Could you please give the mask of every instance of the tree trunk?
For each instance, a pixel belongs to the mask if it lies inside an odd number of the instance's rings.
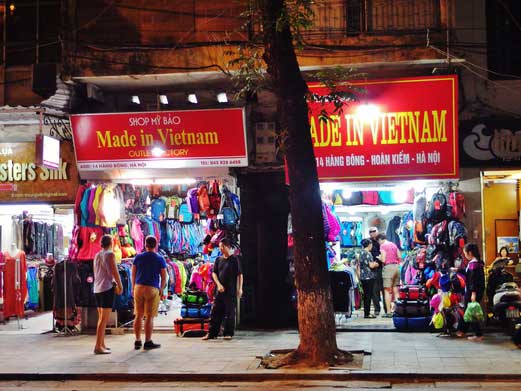
[[[298,348],[291,356],[290,360],[305,363],[312,366],[332,365],[337,359],[339,353],[336,343],[335,322],[327,267],[321,202],[316,165],[311,139],[306,98],[307,86],[301,74],[294,49],[291,31],[288,25],[277,26],[277,22],[286,9],[285,0],[263,0],[262,5],[263,29],[265,50],[264,58],[277,95],[280,120],[283,131],[287,132],[285,141],[286,155],[290,185],[290,200],[294,239],[295,273],[298,296],[298,312],[300,343]]]

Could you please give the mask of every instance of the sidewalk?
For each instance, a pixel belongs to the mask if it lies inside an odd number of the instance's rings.
[[[92,354],[94,340],[93,336],[58,337],[52,334],[38,335],[0,335],[0,380],[17,380],[74,379],[78,380],[157,379],[176,381],[201,381],[224,380],[239,381],[259,379],[267,380],[290,379],[368,380],[373,379],[476,379],[506,379],[521,380],[521,350],[516,348],[507,337],[499,334],[487,335],[485,342],[479,343],[457,339],[437,338],[436,334],[418,333],[339,332],[337,338],[339,347],[346,350],[361,350],[371,354],[358,354],[354,363],[345,368],[307,371],[297,370],[267,370],[259,368],[259,357],[275,349],[295,348],[298,342],[298,335],[291,331],[262,332],[240,331],[232,341],[217,340],[204,342],[199,339],[179,338],[172,334],[155,334],[154,341],[162,344],[162,348],[154,351],[133,350],[133,335],[107,336],[107,343],[113,350],[112,355],[101,356]]]

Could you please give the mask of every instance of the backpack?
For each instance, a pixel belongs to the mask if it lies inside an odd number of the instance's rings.
[[[193,215],[187,203],[184,203],[180,205],[179,212],[179,221],[183,223],[192,223],[193,221]]]
[[[413,247],[414,235],[413,213],[410,211],[403,216],[400,224],[399,231],[400,242],[400,246],[402,250],[408,250]]]
[[[219,191],[219,187],[217,181],[213,181],[208,194],[209,200],[210,208],[207,214],[210,218],[214,216],[219,212],[221,203],[221,196]]]
[[[445,195],[440,191],[433,195],[429,204],[428,210],[426,216],[428,220],[435,222],[439,222],[444,219],[448,217],[447,209],[448,211],[447,203],[447,199]]]
[[[427,231],[426,224],[426,220],[424,219],[422,220],[415,220],[414,223],[414,243],[419,244],[426,244],[426,235]]]
[[[459,220],[459,219],[463,218],[466,214],[465,199],[464,195],[460,192],[454,191],[449,194],[449,204],[451,207],[451,211],[452,217]]]
[[[422,221],[425,219],[427,202],[425,195],[425,194],[421,193],[416,196],[414,200],[413,211],[413,217],[415,221]]]
[[[209,212],[210,208],[210,201],[208,191],[208,189],[206,185],[201,185],[197,191],[197,195],[199,207],[200,212],[206,214]]]
[[[458,221],[454,220],[448,223],[449,244],[454,246],[463,247],[467,240],[467,230],[463,223]]]
[[[328,221],[329,229],[328,233],[326,236],[326,240],[330,242],[332,242],[336,241],[337,237],[341,230],[341,226],[336,217],[332,212],[328,205],[324,205],[325,207],[326,217]]]
[[[186,202],[189,208],[190,212],[194,214],[198,214],[200,210],[199,211],[198,190],[197,188],[192,188],[187,191],[187,193]]]
[[[437,224],[432,227],[432,230],[428,238],[428,243],[431,245],[447,245],[449,240],[448,231],[448,225],[447,220],[443,220]]]
[[[218,222],[219,228],[229,229],[234,229],[238,223],[239,218],[240,214],[240,203],[237,196],[225,188],[224,187],[221,199],[221,204],[219,214]],[[236,209],[238,203],[239,210]]]
[[[427,259],[427,249],[424,247],[417,247],[413,253],[412,263],[413,267],[417,270],[424,270]]]

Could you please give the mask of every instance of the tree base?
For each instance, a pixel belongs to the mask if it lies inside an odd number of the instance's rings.
[[[263,358],[260,365],[267,369],[290,368],[314,368],[318,369],[344,365],[352,362],[354,357],[352,353],[343,350],[337,349],[336,352],[332,353],[329,359],[322,360],[318,360],[314,358],[309,354],[302,352],[298,350],[280,351],[274,351],[268,356]]]

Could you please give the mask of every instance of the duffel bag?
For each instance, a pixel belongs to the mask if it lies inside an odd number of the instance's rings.
[[[410,301],[419,300],[427,300],[427,293],[425,287],[418,285],[406,285],[399,288],[399,299],[404,300],[412,300]]]
[[[211,307],[210,303],[205,305],[199,306],[191,306],[183,305],[181,308],[181,317],[184,318],[203,318],[201,319],[209,318],[211,313]]]
[[[174,327],[176,335],[182,337],[201,337],[207,334],[209,327],[209,319],[187,319],[179,318],[174,321]]]
[[[395,314],[399,316],[414,317],[418,317],[430,315],[430,309],[427,301],[414,301],[396,300],[394,310]]]
[[[187,290],[183,293],[182,298],[182,303],[186,305],[204,305],[208,303],[208,297],[206,292],[202,291]]]

